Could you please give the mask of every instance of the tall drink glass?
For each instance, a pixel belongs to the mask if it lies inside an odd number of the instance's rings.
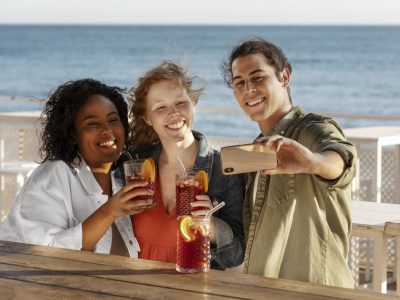
[[[185,175],[177,175],[176,186],[176,215],[179,216],[186,215],[190,215],[191,211],[204,209],[200,207],[191,208],[190,203],[197,200],[196,197],[198,195],[203,195],[205,192],[204,186],[200,182],[195,179],[195,172],[190,172]]]
[[[207,272],[210,268],[210,218],[205,219],[203,218],[195,218],[193,219],[189,216],[183,216],[192,219],[191,223],[188,227],[187,233],[189,234],[191,240],[188,240],[188,236],[184,237],[178,227],[177,240],[177,252],[176,271],[184,273],[192,273]]]
[[[147,185],[143,187],[138,188],[146,188],[153,191],[153,193],[155,189],[155,184],[148,175],[143,174],[142,170],[144,169],[142,167],[145,160],[141,159],[137,159],[125,162],[123,165],[126,185],[134,183],[138,181],[146,181]],[[148,205],[144,205],[136,207],[137,210],[154,207],[156,204],[154,196],[154,193],[150,196],[138,196],[131,200],[144,200],[151,199],[154,201]]]

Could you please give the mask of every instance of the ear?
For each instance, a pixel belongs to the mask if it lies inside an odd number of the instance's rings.
[[[143,119],[148,126],[152,126],[152,122],[144,116],[142,116]]]
[[[290,79],[291,75],[289,69],[286,68],[285,67],[281,73],[281,81],[284,87],[288,87],[290,82]]]

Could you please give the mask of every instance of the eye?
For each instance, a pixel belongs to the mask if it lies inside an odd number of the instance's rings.
[[[153,110],[158,111],[163,111],[165,108],[165,106],[159,106],[161,107],[157,107]]]
[[[182,106],[186,104],[188,102],[186,100],[182,101],[177,102],[176,106],[177,105],[178,106]]]
[[[238,87],[238,88],[243,86],[244,85],[244,81],[242,80],[238,81],[237,80],[234,84],[234,87]]]
[[[91,127],[94,128],[99,126],[100,124],[96,122],[89,122],[87,125],[87,127]]]
[[[264,76],[255,76],[257,77],[253,77],[252,80],[252,81],[257,82],[259,82],[263,80],[264,78]]]

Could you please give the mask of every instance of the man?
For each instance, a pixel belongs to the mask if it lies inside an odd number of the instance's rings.
[[[271,43],[262,39],[253,39],[244,42],[232,50],[229,60],[224,67],[225,81],[232,87],[238,103],[244,112],[254,121],[258,123],[261,133],[255,142],[265,144],[276,152],[278,164],[275,169],[249,174],[246,189],[246,195],[244,207],[244,223],[247,243],[244,265],[244,272],[264,276],[314,282],[322,284],[346,287],[353,287],[354,283],[347,262],[351,224],[351,208],[350,185],[355,173],[356,150],[354,146],[346,140],[340,127],[334,120],[314,114],[307,114],[298,107],[293,107],[289,87],[291,75],[291,66],[282,50]]]

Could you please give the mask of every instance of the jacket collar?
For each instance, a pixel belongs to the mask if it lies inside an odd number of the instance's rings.
[[[267,134],[267,136],[270,136],[276,134],[284,136],[291,123],[296,119],[297,119],[296,115],[304,113],[302,109],[300,107],[296,106],[297,107],[292,107],[290,111],[277,123],[271,128]],[[261,137],[262,135],[258,136]]]
[[[204,136],[200,133],[196,131],[192,130],[194,137],[199,143],[199,150],[196,156],[195,163],[193,169],[196,173],[199,170],[203,170],[207,172],[210,179],[211,177],[213,161],[213,149]],[[151,156],[155,162],[157,168],[158,166],[158,160],[162,149],[162,145],[159,141],[157,144],[150,146],[150,148],[145,150],[146,151],[141,152],[141,156],[147,157]]]
[[[78,166],[77,163],[77,158],[75,161],[77,166],[74,169],[76,175],[75,176],[80,179],[82,185],[89,195],[90,194],[95,195],[103,194],[103,191],[94,176],[86,162],[83,158],[81,158],[81,162]],[[119,180],[115,179],[113,175],[114,175],[112,171],[111,177],[112,191],[114,195],[122,186]]]
[[[213,149],[206,139],[201,133],[194,131],[192,131],[195,138],[195,139],[199,141],[199,150],[196,157],[195,163],[193,169],[193,171],[204,170],[207,172],[209,178],[211,178],[212,174],[213,159],[214,155],[214,151]]]

